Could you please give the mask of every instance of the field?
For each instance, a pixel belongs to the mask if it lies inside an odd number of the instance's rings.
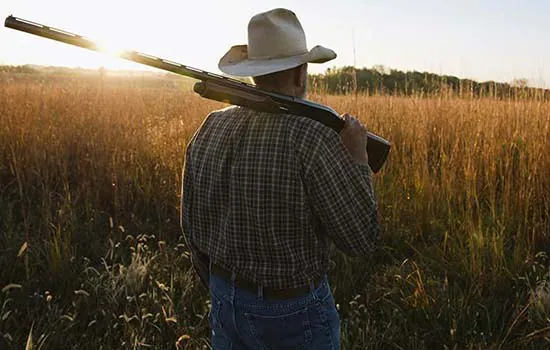
[[[179,194],[185,146],[208,112],[224,105],[200,99],[191,92],[189,81],[164,78],[21,74],[0,74],[0,349],[82,349],[209,348],[208,295],[192,272],[179,225]],[[383,237],[379,251],[367,260],[348,258],[334,250],[329,276],[342,320],[342,345],[344,349],[538,349],[550,347],[550,277],[548,252],[550,248],[550,103],[535,96],[505,100],[444,93],[430,96],[368,96],[364,95],[334,96],[315,92],[310,98],[358,116],[371,129],[394,143],[387,165],[374,177]]]

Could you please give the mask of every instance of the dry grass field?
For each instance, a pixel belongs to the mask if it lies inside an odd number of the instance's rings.
[[[209,348],[208,296],[190,268],[189,257],[181,236],[178,219],[181,172],[186,144],[209,111],[223,105],[192,95],[188,81],[161,78],[27,75],[0,74],[0,349],[140,349]],[[504,100],[442,94],[434,96],[333,96],[312,93],[311,99],[359,116],[370,129],[392,141],[393,148],[387,164],[374,178],[384,236],[378,253],[366,260],[347,258],[335,250],[330,278],[342,320],[343,349],[540,349],[550,347],[550,279],[548,251],[550,247],[550,102],[533,97]]]

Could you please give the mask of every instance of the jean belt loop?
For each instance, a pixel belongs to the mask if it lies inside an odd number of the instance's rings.
[[[262,284],[258,284],[257,293],[258,298],[261,300],[263,300],[263,296],[264,288]]]
[[[309,279],[309,284],[310,292],[312,295],[314,300],[317,301],[318,299],[318,297],[315,288],[316,287],[314,283],[313,279]]]
[[[233,302],[235,297],[236,291],[236,273],[233,269],[231,272],[231,280],[230,287],[231,301]]]

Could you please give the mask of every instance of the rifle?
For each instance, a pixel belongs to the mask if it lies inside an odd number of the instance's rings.
[[[335,110],[327,106],[291,96],[262,90],[251,84],[180,64],[172,61],[135,51],[130,50],[117,53],[119,57],[149,66],[200,80],[194,86],[194,91],[204,98],[246,107],[262,112],[289,114],[303,116],[313,119],[338,132],[342,130],[345,123]],[[4,22],[6,27],[99,52],[106,51],[102,47],[88,38],[59,29],[54,28],[9,15]],[[368,132],[367,150],[369,165],[373,172],[378,172],[386,161],[391,145],[387,140],[375,134]]]
[[[262,112],[298,115],[313,119],[338,132],[344,127],[345,122],[333,108],[295,97],[262,90],[251,84],[180,64],[172,61],[135,51],[129,50],[117,53],[118,57],[170,72],[200,80],[193,88],[201,97],[240,106],[247,107]],[[93,41],[86,37],[19,18],[9,15],[4,22],[6,27],[61,42],[95,51],[102,52],[107,51]],[[386,161],[391,145],[387,140],[375,134],[368,132],[367,150],[369,165],[373,172],[378,172]],[[209,271],[209,259],[191,244],[187,241],[191,254],[193,266],[204,286],[208,289]]]

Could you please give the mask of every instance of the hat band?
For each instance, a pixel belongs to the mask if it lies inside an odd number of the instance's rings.
[[[304,52],[293,54],[282,56],[253,56],[255,57],[249,56],[248,59],[251,60],[270,60],[277,59],[288,58],[292,57],[301,56],[309,53],[307,50]]]

